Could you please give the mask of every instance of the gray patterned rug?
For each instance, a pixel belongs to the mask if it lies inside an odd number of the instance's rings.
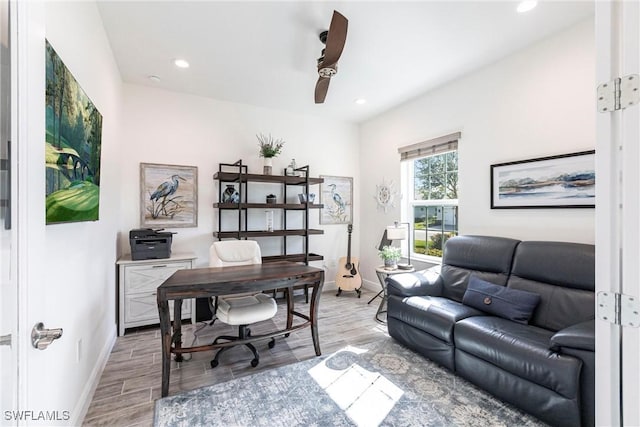
[[[540,421],[491,396],[468,382],[388,338],[359,348],[347,347],[331,355],[312,359],[157,400],[155,406],[154,427],[172,426],[355,426],[544,426]]]

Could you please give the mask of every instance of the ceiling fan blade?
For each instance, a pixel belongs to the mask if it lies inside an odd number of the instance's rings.
[[[316,83],[315,92],[315,103],[317,104],[324,103],[327,93],[330,81],[330,78],[324,78],[320,77]]]
[[[340,13],[334,10],[333,15],[327,37],[323,65],[328,66],[336,64],[341,56],[346,40],[348,25],[348,20]]]

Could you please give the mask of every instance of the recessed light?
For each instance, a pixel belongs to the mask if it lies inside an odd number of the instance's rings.
[[[159,77],[155,75],[151,75],[147,77],[149,78],[148,79],[154,83],[160,83],[161,80],[160,77]]]
[[[517,7],[517,12],[519,13],[523,13],[527,12],[531,10],[537,6],[537,1],[533,0],[524,0],[519,3]]]
[[[176,59],[174,62],[175,65],[180,68],[187,68],[189,67],[189,63],[186,60],[182,59]]]
[[[366,99],[360,98],[354,101],[356,104],[361,105],[365,104],[367,102]]]

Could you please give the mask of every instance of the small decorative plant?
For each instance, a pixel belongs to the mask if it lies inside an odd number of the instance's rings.
[[[399,247],[391,246],[383,246],[382,250],[378,252],[380,257],[386,262],[389,261],[393,261],[397,262],[401,257],[401,250]]]
[[[281,139],[275,139],[270,135],[266,136],[261,133],[256,136],[259,142],[260,153],[260,157],[269,158],[275,157],[281,153],[285,141]]]

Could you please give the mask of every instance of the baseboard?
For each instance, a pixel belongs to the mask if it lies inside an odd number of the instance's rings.
[[[88,380],[85,384],[83,391],[74,410],[70,425],[78,426],[82,425],[91,403],[92,399],[110,355],[117,338],[117,332],[116,325],[114,324],[102,349],[92,372]]]

